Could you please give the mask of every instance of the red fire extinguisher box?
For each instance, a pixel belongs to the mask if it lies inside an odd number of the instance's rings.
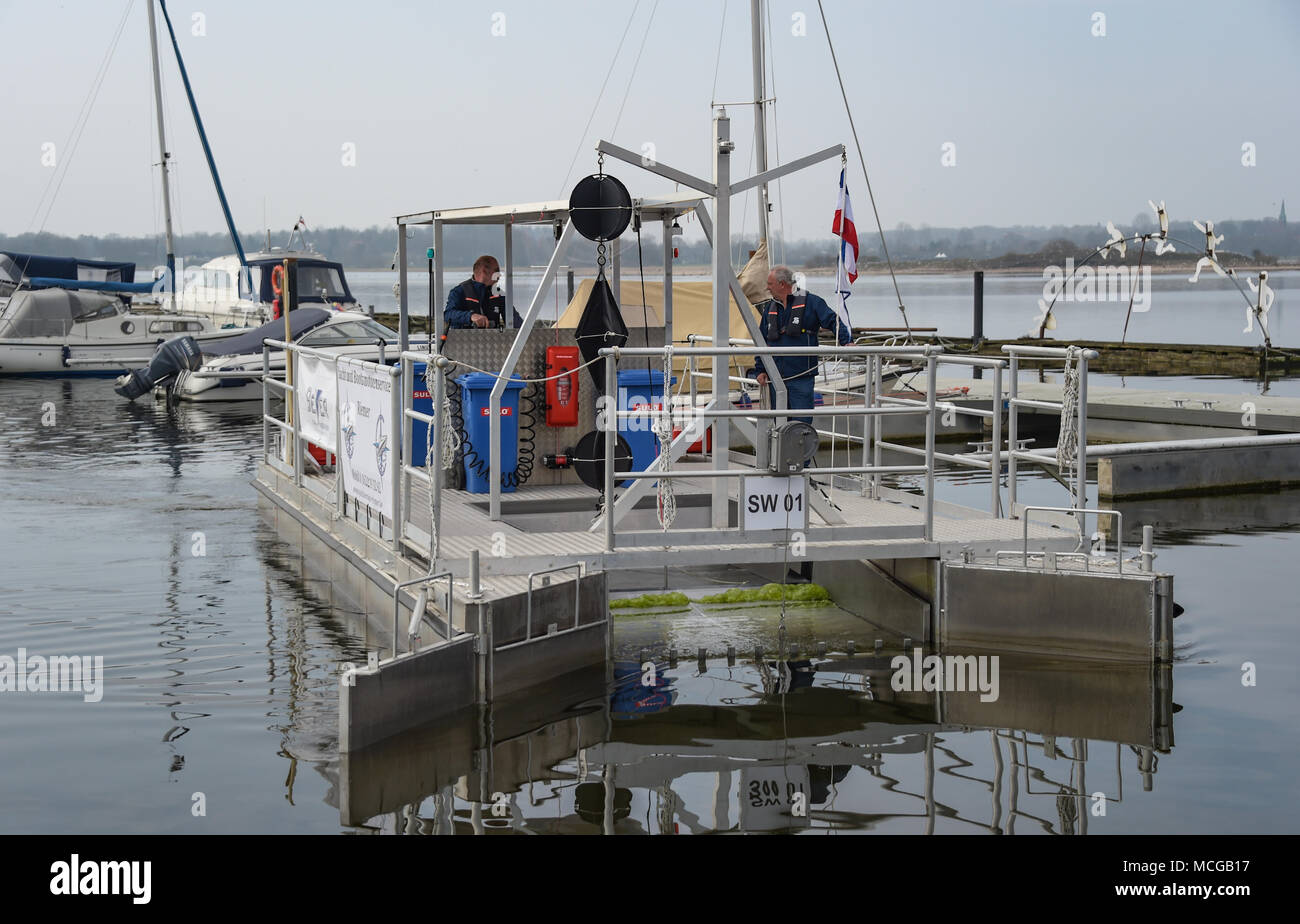
[[[546,350],[546,404],[545,419],[548,426],[557,427],[577,426],[578,420],[579,378],[576,370],[580,364],[578,346],[548,346]]]

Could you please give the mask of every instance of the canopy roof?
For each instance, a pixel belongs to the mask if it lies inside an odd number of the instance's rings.
[[[8,251],[0,251],[0,255],[7,256],[25,277],[43,277],[49,279],[119,282],[130,283],[134,281],[135,263],[120,261],[105,261],[66,257],[45,256]],[[12,268],[6,264],[7,272],[12,273]]]
[[[540,202],[434,210],[397,216],[398,225],[418,225],[431,224],[436,220],[445,224],[479,225],[536,224],[567,220],[569,212],[569,200],[552,200]],[[657,221],[676,218],[693,210],[707,198],[697,193],[633,198],[632,208],[641,211],[643,220]]]

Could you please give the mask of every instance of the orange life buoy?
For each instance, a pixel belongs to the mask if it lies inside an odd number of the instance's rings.
[[[282,294],[283,287],[284,271],[282,264],[276,264],[273,268],[271,274],[271,283],[274,294],[278,296]]]

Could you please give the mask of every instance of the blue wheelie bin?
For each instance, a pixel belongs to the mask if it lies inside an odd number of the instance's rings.
[[[464,432],[462,438],[467,492],[483,494],[490,492],[490,395],[499,377],[490,374],[477,372],[460,376],[456,381],[461,389]],[[501,450],[502,492],[514,492],[517,486],[519,395],[527,384],[517,375],[511,377],[502,396],[501,409]]]

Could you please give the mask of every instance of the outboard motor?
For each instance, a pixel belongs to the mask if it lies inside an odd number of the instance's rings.
[[[144,369],[130,372],[118,378],[114,390],[120,395],[132,401],[151,390],[154,386],[176,376],[179,372],[197,370],[202,365],[203,359],[199,345],[193,337],[184,336],[160,343],[149,365]]]

